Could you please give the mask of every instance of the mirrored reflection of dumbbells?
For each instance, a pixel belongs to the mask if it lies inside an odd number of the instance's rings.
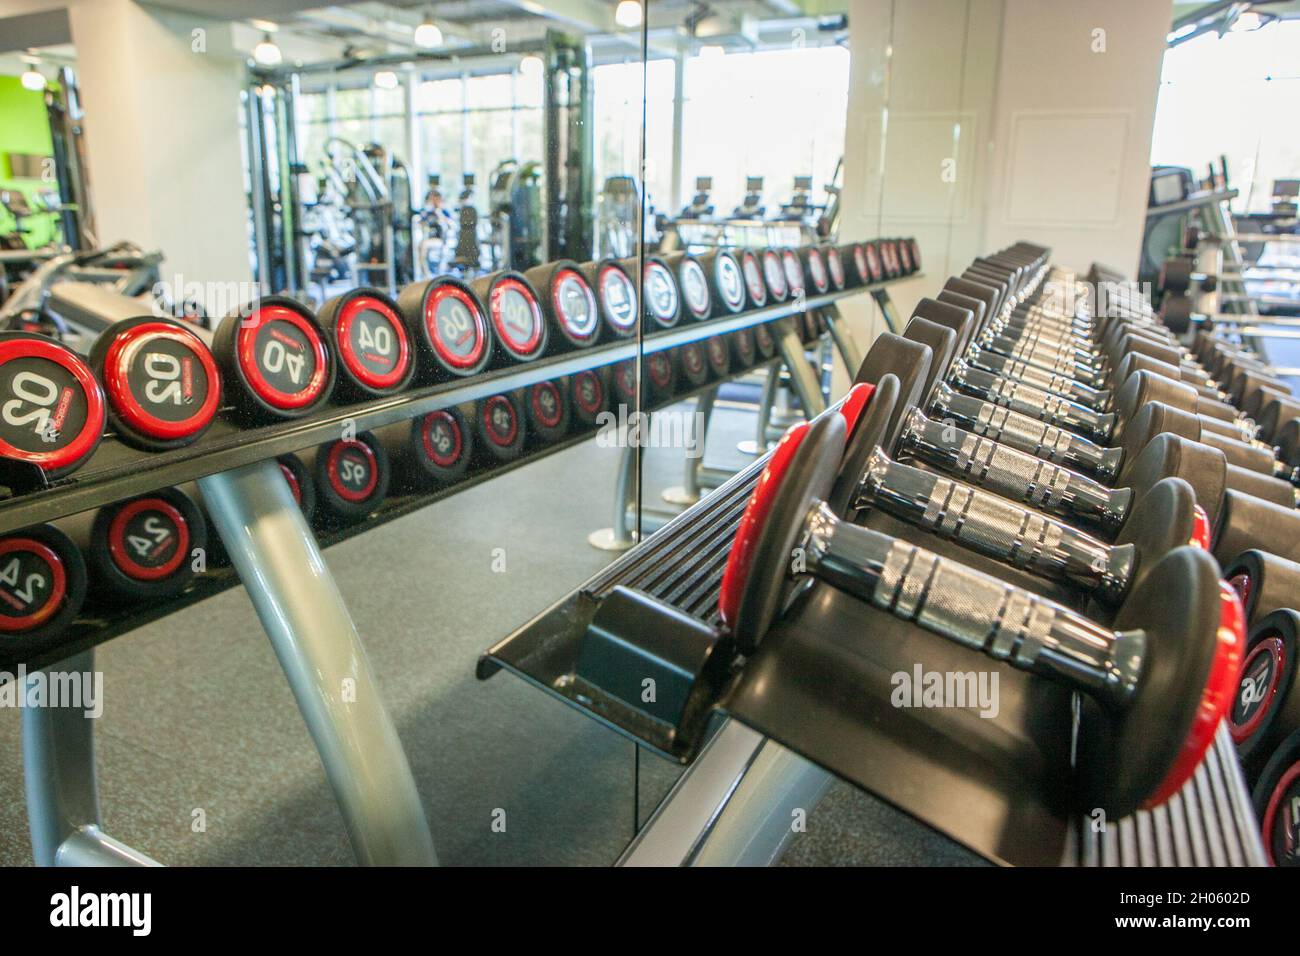
[[[1217,564],[1202,549],[1181,546],[1165,555],[1121,606],[1111,628],[1056,603],[906,541],[841,520],[826,503],[842,461],[846,426],[842,416],[829,416],[793,427],[774,452],[739,525],[722,582],[720,613],[743,651],[754,651],[799,582],[811,579],[853,596],[874,608],[1011,666],[1079,691],[1089,703],[1083,709],[1077,764],[1083,801],[1118,815],[1161,802],[1182,787],[1204,754],[1229,703],[1240,659],[1245,617],[1234,591],[1219,580]],[[1182,598],[1172,607],[1166,596],[1173,592]]]

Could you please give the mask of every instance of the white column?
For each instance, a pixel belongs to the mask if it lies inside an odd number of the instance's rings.
[[[904,321],[919,298],[934,294],[943,279],[983,250],[983,209],[1002,18],[1002,0],[852,0],[849,13],[852,62],[846,132],[842,238],[855,240],[887,236],[915,236],[920,244],[925,277],[900,283],[890,290]],[[885,329],[877,310],[865,297],[853,297],[845,306],[859,342],[865,344]]]
[[[1152,136],[1162,60],[1172,17],[1172,0],[1083,0],[1067,3],[1038,0],[1006,0],[996,108],[995,149],[985,244],[990,249],[1025,238],[1052,246],[1055,260],[1083,271],[1094,259],[1136,275],[1145,220]]]
[[[251,283],[250,246],[238,116],[245,64],[231,46],[231,24],[191,15],[141,6],[131,0],[74,0],[69,10],[72,39],[77,50],[79,83],[86,110],[86,136],[91,197],[101,244],[125,238],[164,253],[163,276],[165,282],[204,283],[208,308],[228,308],[229,283]]]

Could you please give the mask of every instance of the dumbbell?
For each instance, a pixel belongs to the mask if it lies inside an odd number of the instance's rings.
[[[646,330],[651,333],[675,327],[682,316],[681,292],[672,270],[663,257],[655,255],[644,256],[641,286]],[[638,269],[636,257],[620,260],[620,264],[628,276],[636,276]]]
[[[1300,601],[1300,563],[1257,549],[1252,549],[1241,553],[1229,562],[1224,563],[1223,575],[1238,593],[1246,613],[1248,626],[1252,627],[1263,617],[1278,609],[1296,606]]]
[[[1177,295],[1185,294],[1192,288],[1193,284],[1198,285],[1204,292],[1211,292],[1217,287],[1218,277],[1214,275],[1196,271],[1194,257],[1188,256],[1174,256],[1166,259],[1159,272],[1156,284],[1157,291]]]
[[[1180,385],[1166,384],[1166,393],[1163,397],[1167,402],[1183,409],[1200,415],[1206,429],[1236,440],[1248,443],[1254,431],[1248,419],[1242,417],[1239,410],[1222,400],[1231,396],[1218,390],[1217,386],[1208,384],[1188,377],[1180,377],[1182,370],[1168,363],[1139,351],[1133,351],[1125,355],[1116,367],[1114,380],[1127,382],[1137,370],[1153,373],[1158,381],[1172,380]],[[1242,378],[1237,387],[1246,390],[1238,394],[1250,395],[1251,382]],[[1120,392],[1112,392],[1115,402],[1120,400]]]
[[[1267,859],[1272,865],[1292,867],[1300,865],[1300,730],[1296,730],[1279,745],[1268,758],[1252,791],[1252,801],[1260,829]]]
[[[1118,339],[1115,352],[1090,361],[1092,353],[1082,353],[1080,345],[1073,341],[1056,346],[1042,347],[1040,339],[1014,336],[1005,328],[1000,335],[982,334],[966,355],[972,365],[990,371],[1012,374],[1026,382],[1102,411],[1115,396],[1103,386],[1122,384],[1132,371],[1143,368],[1188,385],[1221,417],[1229,420],[1236,415],[1220,409],[1227,396],[1208,375],[1167,360],[1176,357],[1160,345],[1145,345],[1142,336],[1130,334]]]
[[[806,292],[815,295],[823,295],[831,290],[831,278],[821,248],[815,245],[806,245],[793,250],[798,262],[802,285]]]
[[[766,307],[769,303],[769,297],[761,253],[748,249],[743,249],[739,254],[741,269],[750,308],[759,309]]]
[[[468,284],[449,276],[441,276],[405,287],[396,299],[399,311],[413,335],[418,353],[416,379],[421,384],[429,384],[477,375],[487,367],[495,348],[493,335],[483,302]]]
[[[792,294],[787,277],[781,254],[778,250],[771,248],[764,248],[759,252],[759,257],[767,293],[768,302],[774,305],[783,303],[789,299]]]
[[[39,468],[49,480],[68,475],[86,462],[98,446],[107,424],[106,395],[88,364],[72,350],[43,335],[24,332],[4,332],[0,334],[0,456],[14,468]],[[21,484],[22,475],[15,474],[2,483]]]
[[[484,306],[493,331],[492,337],[497,345],[497,355],[491,365],[504,366],[535,361],[546,353],[548,341],[548,330],[537,292],[523,274],[509,270],[504,270],[474,279],[469,285]]]
[[[525,389],[522,399],[525,408],[528,434],[542,444],[548,444],[559,441],[569,433],[572,411],[568,383],[562,378],[555,380],[548,380],[532,384]]]
[[[1290,735],[1300,729],[1300,693],[1295,686],[1297,639],[1300,635],[1300,612],[1284,607],[1266,615],[1249,628],[1235,694],[1227,716],[1229,730],[1236,745],[1247,779],[1253,781],[1258,779],[1268,758]]]
[[[701,263],[695,256],[683,251],[678,251],[664,256],[664,261],[673,274],[680,294],[683,317],[696,321],[700,321],[710,318],[714,311],[714,303],[709,279]]]
[[[1118,536],[1115,545],[1108,545],[1064,523],[977,488],[890,460],[878,443],[887,433],[891,407],[898,397],[899,380],[891,374],[881,378],[876,385],[855,384],[840,407],[850,434],[841,471],[827,500],[833,512],[857,523],[862,511],[871,507],[967,549],[1035,575],[1082,589],[1107,606],[1119,605],[1139,577],[1165,552],[1189,543],[1208,544],[1208,522],[1197,508],[1192,487],[1177,477],[1164,478],[1151,486]]]
[[[1293,472],[1281,466],[1267,449],[1221,434],[1233,429],[1217,420],[1195,415],[1158,401],[1164,397],[1184,408],[1195,407],[1196,397],[1189,387],[1169,381],[1143,367],[1131,373],[1114,400],[1116,421],[1110,430],[1132,457],[1158,429],[1176,429],[1180,435],[1220,448],[1232,465],[1266,475],[1292,477]],[[1101,480],[1114,481],[1125,455],[1120,449],[1111,449],[1030,416],[955,391],[951,386],[936,386],[930,409],[936,414],[1025,451],[1062,463],[1068,461]],[[954,314],[962,311],[934,300],[921,300],[916,315],[927,314],[955,329],[961,326]],[[977,383],[985,394],[997,389],[1018,388],[1015,384],[1000,383],[989,373],[981,375]],[[1030,390],[1020,392],[1021,407],[1048,400]],[[1283,486],[1264,483],[1278,501],[1290,493]],[[1139,430],[1126,432],[1124,425],[1130,416]],[[1153,408],[1163,412],[1158,423],[1150,415]],[[962,370],[959,366],[953,378],[960,380]]]
[[[608,410],[610,402],[609,376],[607,368],[581,370],[567,378],[573,419],[577,427],[583,429],[593,428],[600,424],[601,415]]]
[[[825,504],[842,455],[846,423],[840,415],[831,415],[792,427],[773,452],[740,521],[721,584],[721,616],[742,651],[753,653],[799,579],[813,578],[903,620],[1017,668],[1080,691],[1096,705],[1084,707],[1078,754],[1084,803],[1121,816],[1137,808],[1161,803],[1184,785],[1207,750],[1231,699],[1244,636],[1243,612],[1234,591],[1219,579],[1213,558],[1196,547],[1177,548],[1159,561],[1118,612],[1113,632],[1071,610],[895,538],[841,521]]]
[[[862,243],[850,243],[838,247],[839,256],[846,265],[846,287],[853,288],[869,284],[873,281],[870,269],[867,260],[865,248]]]
[[[1003,376],[1027,376],[1027,381],[1017,382],[1019,393],[1011,392],[1013,385],[1003,386],[1008,394],[999,403],[1019,411],[1053,401],[1052,388],[1078,406],[1080,398],[1092,402],[1085,413],[1083,427],[1095,432],[1104,432],[1104,424],[1087,415],[1120,402],[1122,388],[1136,371],[1144,371],[1159,381],[1167,381],[1167,393],[1161,400],[1205,417],[1208,426],[1236,437],[1251,437],[1251,423],[1240,419],[1240,411],[1219,400],[1217,389],[1193,378],[1183,379],[1183,369],[1164,361],[1175,357],[1157,347],[1134,345],[1134,336],[1123,338],[1119,347],[1126,350],[1119,354],[1112,381],[1108,368],[1083,367],[1076,355],[1068,354],[1064,358],[1048,359],[1017,349],[1014,345],[990,346],[986,333],[977,340],[982,351],[966,352],[980,357],[986,368],[966,363],[971,372],[968,392],[981,398],[996,386],[988,367]],[[1097,393],[1097,386],[1109,381],[1116,387],[1108,393]],[[1071,386],[1076,377],[1081,384]]]
[[[642,405],[666,400],[674,394],[679,372],[679,363],[672,352],[665,349],[645,354],[643,364],[643,390]],[[631,409],[637,407],[636,381],[637,373],[637,359],[627,359],[612,366],[611,381],[614,401]]]
[[[799,251],[792,248],[787,247],[779,250],[779,255],[790,299],[807,293],[807,279]]]
[[[416,360],[413,339],[394,301],[377,289],[359,288],[334,297],[323,303],[317,314],[318,320],[326,332],[331,350],[337,357],[336,398],[345,401],[354,401],[394,394],[406,388],[414,375]]]
[[[587,348],[595,344],[600,337],[602,326],[600,311],[595,290],[581,267],[572,260],[562,259],[557,261],[536,266],[524,272],[524,278],[536,292],[548,327],[553,334],[547,337],[553,350]]]
[[[299,506],[306,520],[310,523],[315,515],[317,499],[315,481],[301,459],[295,454],[289,453],[277,457],[277,463],[295,501]],[[212,539],[213,546],[218,545],[218,539]]]
[[[825,263],[831,289],[837,291],[843,290],[849,286],[849,274],[845,267],[844,260],[841,255],[839,248],[833,245],[827,244],[819,247],[820,253]]]
[[[706,279],[708,295],[713,307],[712,315],[717,316],[733,315],[744,311],[748,304],[746,282],[739,259],[731,249],[712,249],[695,258]]]
[[[183,591],[194,577],[194,552],[208,552],[207,522],[195,501],[180,488],[168,487],[99,508],[93,515],[83,514],[67,520],[66,528],[88,559],[93,593],[110,603],[134,603],[171,597]]]
[[[1112,307],[1112,313],[1095,320],[1062,314],[1032,303],[1020,306],[1009,318],[996,318],[985,331],[982,343],[991,349],[1059,371],[1071,373],[1085,382],[1103,374],[1108,363],[1117,362],[1126,353],[1135,352],[1157,358],[1179,369],[1180,377],[1200,385],[1212,385],[1210,376],[1176,340],[1171,332],[1143,313],[1121,307]]]
[[[630,272],[626,267],[623,260],[603,259],[596,262],[589,262],[580,266],[579,270],[595,293],[604,326],[610,337],[615,339],[632,337],[638,329],[637,305],[638,296],[634,279],[636,271],[634,262]]]
[[[482,458],[489,463],[508,463],[518,458],[524,447],[527,435],[527,427],[520,395],[516,390],[488,397],[477,402],[474,409],[474,416],[477,439],[476,444]]]
[[[878,241],[886,278],[896,278],[904,274],[904,270],[899,253],[897,240],[887,238]]]
[[[742,371],[751,369],[758,360],[758,351],[753,328],[744,328],[724,336],[723,340],[728,344],[734,365]]]
[[[43,523],[0,536],[0,646],[14,653],[37,649],[59,636],[81,611],[87,592],[87,571],[83,555],[67,534],[52,525]]]
[[[1111,489],[1080,474],[942,422],[930,420],[916,407],[905,413],[895,452],[902,461],[919,461],[985,490],[1039,509],[1115,537],[1132,514],[1134,503],[1162,478],[1173,476],[1189,478],[1194,486],[1208,487],[1209,481],[1197,481],[1196,469],[1214,469],[1216,454],[1219,473],[1225,468],[1221,454],[1207,447],[1179,447],[1184,440],[1165,434],[1152,440],[1134,462],[1128,474],[1130,485]]]
[[[408,422],[400,422],[375,430],[374,435],[383,446],[392,471],[394,486],[412,489],[424,488],[431,484],[444,485],[452,483],[464,476],[472,458],[475,446],[474,430],[467,420],[467,407],[449,406],[422,415]]]
[[[724,378],[730,373],[734,354],[736,362],[746,368],[753,364],[755,349],[752,334],[739,340],[735,337],[749,330],[742,330],[727,336],[711,336],[704,340],[688,343],[671,350],[671,359],[688,389],[700,388],[712,379]]]
[[[1135,362],[1130,356],[1144,356],[1162,363],[1158,368],[1161,373],[1192,386],[1205,404],[1204,413],[1229,421],[1238,416],[1238,410],[1224,405],[1223,395],[1209,373],[1194,364],[1167,331],[1118,318],[1109,320],[1099,340],[1061,329],[1045,318],[1033,326],[986,328],[976,340],[986,363],[994,360],[988,353],[1002,356],[1002,363],[1014,361],[1023,374],[1033,374],[1043,381],[1059,383],[1061,379],[1074,380],[1081,399],[1101,405],[1086,389],[1095,389],[1106,383],[1111,371],[1117,371],[1112,383],[1117,384],[1127,378],[1127,371],[1120,368],[1125,359]]]
[[[221,321],[211,339],[211,348],[221,373],[225,396],[241,419],[253,423],[298,418],[322,407],[330,398],[336,375],[336,357],[325,331],[309,308],[288,297],[270,296],[235,310]]]
[[[141,317],[116,322],[98,336],[88,355],[88,364],[104,386],[109,421],[120,439],[131,446],[152,451],[181,447],[197,440],[215,420],[222,398],[221,375],[205,337],[186,323],[163,318]]]
[[[365,518],[381,505],[387,495],[391,477],[391,466],[384,446],[371,432],[359,432],[355,438],[334,440],[315,449],[310,467],[316,486],[320,511],[329,519],[349,521]]]
[[[1269,550],[1286,549],[1285,536],[1300,514],[1286,511],[1278,522],[1280,506],[1253,496],[1257,493],[1294,500],[1292,486],[1228,465],[1221,451],[1171,434],[1156,434],[1122,472],[1128,488],[1112,489],[1022,451],[992,442],[944,422],[934,422],[906,402],[900,403],[899,432],[895,450],[901,460],[921,460],[939,470],[1004,497],[1039,508],[1110,535],[1117,534],[1133,510],[1135,486],[1142,493],[1162,478],[1178,475],[1193,487],[1213,535],[1202,530],[1198,540],[1217,551],[1234,547],[1228,558],[1260,541],[1270,541]],[[859,371],[858,381],[875,382],[882,368],[894,369],[907,376],[913,395],[924,387],[917,379],[929,360],[929,349],[896,336],[884,335],[874,343]],[[1222,513],[1230,491],[1233,496],[1232,515],[1225,520]],[[1150,411],[1141,414],[1148,428],[1156,421]],[[1273,528],[1262,524],[1272,519]]]

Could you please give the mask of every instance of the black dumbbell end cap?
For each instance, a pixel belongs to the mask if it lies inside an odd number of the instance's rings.
[[[1131,545],[1135,551],[1136,561],[1128,591],[1139,585],[1147,569],[1153,567],[1169,551],[1195,541],[1197,523],[1195,493],[1191,486],[1181,478],[1169,477],[1156,483],[1135,503],[1129,519],[1116,539],[1116,546]]]

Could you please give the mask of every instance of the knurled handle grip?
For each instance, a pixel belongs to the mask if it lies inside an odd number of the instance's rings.
[[[859,507],[870,505],[947,540],[1027,572],[1099,592],[1106,601],[1125,592],[1132,572],[1131,549],[1114,549],[1080,531],[1033,510],[971,486],[890,460],[879,448],[868,461]]]
[[[1027,354],[1034,353],[1045,355],[1069,355],[1079,358],[1087,358],[1093,361],[1101,361],[1101,353],[1092,341],[1072,336],[1057,337],[1044,330],[1005,325],[996,329],[994,334]]]
[[[975,350],[968,359],[974,366],[1005,378],[1061,396],[1095,409],[1103,406],[1109,397],[1107,393],[1064,375],[1054,373],[1028,363],[1001,356],[994,353]]]
[[[1043,342],[1033,337],[1018,340],[1004,332],[997,339],[998,351],[1004,351],[1012,358],[1037,364],[1051,366],[1058,371],[1065,371],[1068,365],[1082,365],[1095,371],[1103,366],[1102,358],[1084,347],[1068,344],[1056,344]]]
[[[1040,357],[1033,355],[1016,357],[1014,346],[1007,346],[1003,340],[995,339],[981,338],[979,342],[972,345],[971,349],[1002,356],[1009,360],[1020,361],[1031,367],[1052,374],[1062,375],[1080,382],[1092,383],[1099,388],[1106,380],[1105,374],[1094,366],[1081,362],[1070,356],[1052,356]]]
[[[1083,687],[1105,699],[1121,700],[1136,682],[1142,634],[1117,635],[1088,618],[1037,595],[894,538],[869,599],[875,607],[1017,668],[1043,674]]]
[[[986,490],[1060,516],[1085,521],[1113,533],[1123,524],[1130,496],[1127,489],[1114,492],[1079,474],[1011,447],[963,430],[930,420],[917,412],[909,415],[899,441],[899,454],[917,458]]]
[[[964,362],[955,363],[951,379],[954,385],[967,393],[1048,423],[1099,438],[1109,435],[1114,423],[1113,415],[1100,413],[1040,389],[972,368]]]
[[[1107,449],[1083,437],[994,404],[954,392],[946,386],[940,386],[931,405],[931,414],[938,418],[953,417],[960,426],[974,433],[1051,462],[1084,472],[1107,481],[1114,479]]]

